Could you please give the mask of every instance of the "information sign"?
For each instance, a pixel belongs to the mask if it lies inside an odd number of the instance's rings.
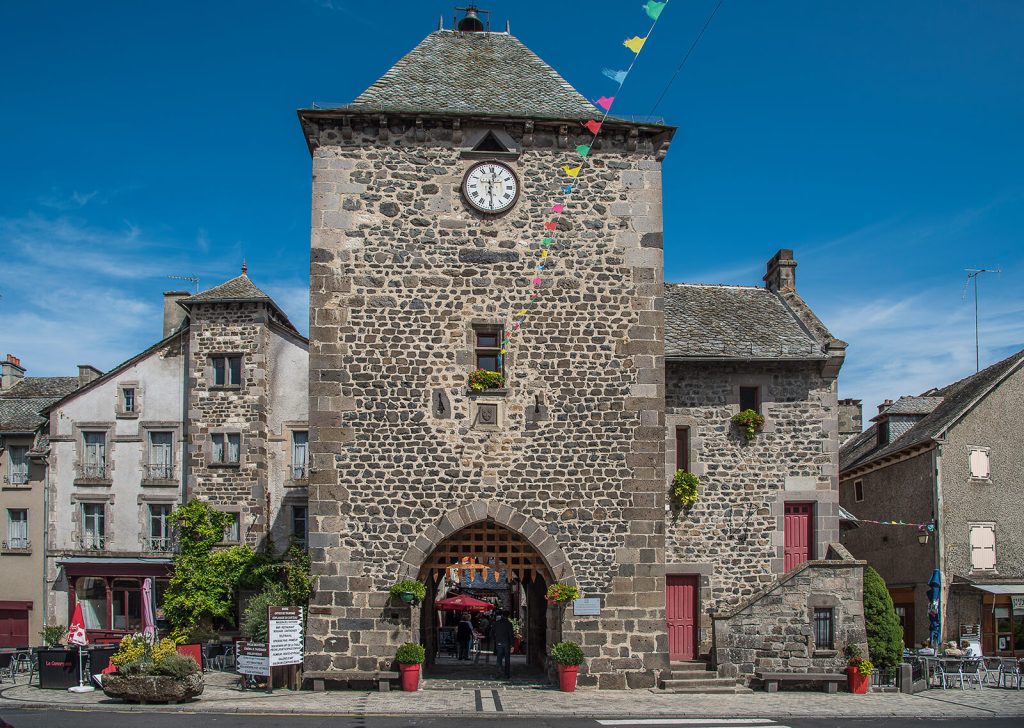
[[[236,669],[238,673],[247,675],[270,676],[270,668],[267,643],[260,643],[242,640],[237,642]]]
[[[273,667],[277,666],[301,664],[303,660],[303,607],[269,607],[269,626],[268,630],[269,652],[269,664]]]
[[[600,602],[600,598],[592,597],[594,598],[579,598],[574,600],[574,604],[573,611],[575,616],[599,616],[601,608]]]
[[[1024,595],[1011,595],[1011,600],[1012,608],[1014,615],[1024,614]]]
[[[981,624],[960,624],[960,640],[979,640],[981,637]]]

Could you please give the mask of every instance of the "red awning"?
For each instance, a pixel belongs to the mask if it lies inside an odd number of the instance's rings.
[[[492,611],[495,607],[487,602],[473,598],[467,595],[460,595],[445,599],[435,602],[435,607],[440,610],[445,611],[486,612]]]

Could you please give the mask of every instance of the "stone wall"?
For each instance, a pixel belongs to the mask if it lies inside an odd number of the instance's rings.
[[[829,551],[827,560],[810,561],[793,570],[777,582],[736,608],[715,615],[713,656],[720,675],[732,677],[739,676],[749,679],[758,671],[797,672],[843,672],[846,664],[845,649],[850,644],[856,644],[864,655],[868,655],[863,610],[863,571],[865,562],[854,560],[842,546],[834,545]],[[834,642],[831,650],[815,644],[813,622],[814,608],[832,608],[834,617]]]
[[[666,367],[666,491],[676,466],[676,427],[689,427],[690,468],[701,480],[698,501],[686,514],[666,509],[666,559],[668,568],[675,573],[702,573],[708,581],[701,595],[700,653],[707,654],[711,648],[711,611],[733,608],[784,574],[783,508],[786,502],[815,502],[815,558],[823,558],[829,544],[839,540],[837,476],[838,437],[835,379],[823,375],[818,361],[736,363],[671,361]],[[764,430],[748,443],[730,418],[739,411],[739,386],[759,386],[765,423]]]
[[[564,636],[582,642],[589,662],[580,683],[612,688],[654,684],[654,671],[666,664],[663,579],[664,429],[660,146],[672,132],[607,124],[557,232],[538,301],[504,359],[508,391],[473,397],[467,393],[474,325],[505,325],[524,304],[552,203],[567,180],[560,170],[575,145],[589,142],[581,127],[506,123],[502,127],[524,150],[511,164],[522,184],[520,203],[503,217],[473,212],[461,199],[459,183],[471,163],[458,149],[471,121],[383,119],[303,112],[313,156],[310,365],[311,551],[319,585],[309,614],[307,670],[373,670],[391,666],[396,645],[414,635],[408,611],[388,608],[386,590],[400,575],[411,574],[454,525],[479,516],[472,504],[486,502],[507,510],[507,520],[539,550],[553,573],[603,601],[600,618],[565,617]],[[479,418],[481,405],[492,405],[496,423]]]

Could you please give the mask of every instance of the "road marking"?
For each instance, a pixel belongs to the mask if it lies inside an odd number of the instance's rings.
[[[716,719],[654,718],[652,719],[629,719],[597,720],[598,725],[609,726],[638,726],[661,725],[683,725],[700,726],[704,728],[720,728],[742,726],[771,725],[775,728],[790,728],[786,726],[777,725],[772,719]]]
[[[486,695],[483,690],[477,689],[474,693],[476,711],[488,713],[503,712],[503,707],[497,690],[489,690]]]

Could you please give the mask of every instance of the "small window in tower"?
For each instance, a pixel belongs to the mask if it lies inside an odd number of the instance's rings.
[[[759,391],[759,387],[753,386],[741,386],[739,394],[739,407],[740,411],[752,410],[760,414],[761,403]]]
[[[474,327],[475,345],[475,358],[476,368],[501,373],[503,372],[501,350],[502,328],[493,326]]]
[[[855,502],[861,502],[864,500],[863,485],[863,480],[859,479],[854,481],[854,486]]]
[[[506,152],[510,151],[497,139],[493,132],[488,132],[474,147],[474,151],[502,152]]]

